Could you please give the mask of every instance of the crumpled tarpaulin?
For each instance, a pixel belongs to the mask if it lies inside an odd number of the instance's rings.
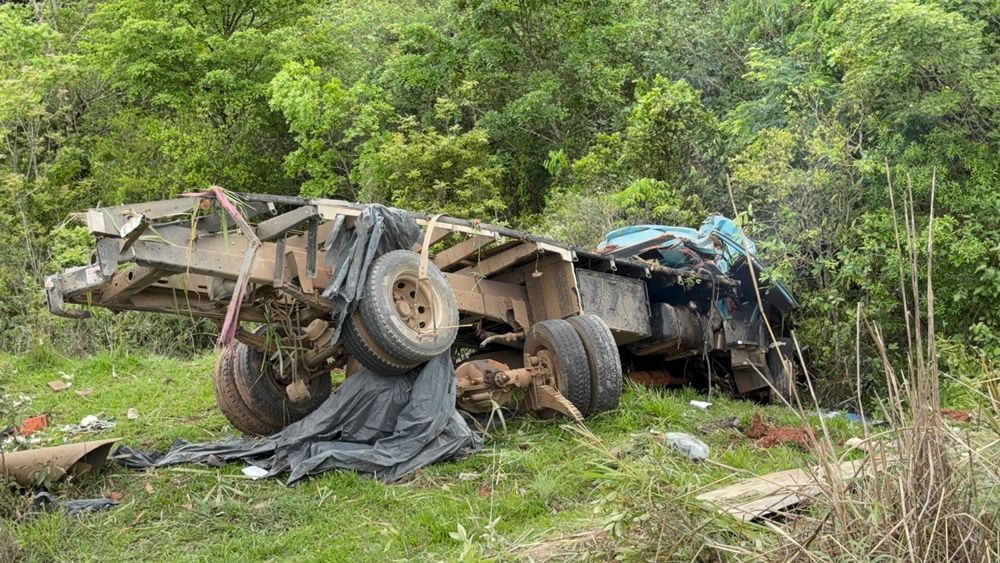
[[[42,491],[35,495],[32,501],[32,508],[37,511],[50,512],[60,509],[64,510],[71,516],[78,516],[82,514],[97,512],[109,509],[119,504],[121,502],[107,498],[82,499],[72,500],[59,500],[48,492]]]
[[[468,426],[456,408],[456,376],[449,351],[401,376],[382,376],[363,367],[344,381],[316,411],[267,438],[232,437],[218,442],[197,444],[179,442],[163,455],[137,451],[124,445],[115,451],[113,459],[129,468],[159,467],[183,463],[212,463],[231,460],[245,460],[268,470],[269,477],[289,471],[287,483],[291,485],[306,477],[334,469],[351,470],[371,475],[390,483],[428,464],[464,456],[482,447],[482,438]],[[411,248],[420,239],[421,228],[401,211],[369,204],[355,220],[353,229],[348,229],[343,216],[337,218],[326,244],[326,259],[334,271],[333,279],[322,295],[335,303],[332,320],[337,328],[337,340],[343,322],[355,308],[372,263],[381,255],[392,250]]]
[[[112,456],[117,462],[132,468],[160,467],[183,463],[206,463],[214,459],[226,461],[245,460],[268,470],[269,477],[289,471],[287,484],[291,485],[306,477],[334,469],[345,469],[373,475],[382,481],[393,482],[421,467],[437,461],[459,458],[480,448],[483,440],[466,423],[455,407],[456,382],[450,353],[445,353],[412,372],[399,376],[382,376],[363,368],[347,379],[316,411],[269,437],[261,439],[235,437],[212,443],[194,444],[180,441],[163,455],[138,452],[126,446],[119,447]]]
[[[381,255],[393,250],[409,249],[421,239],[421,228],[401,211],[374,204],[367,206],[355,220],[352,229],[347,229],[346,216],[340,215],[335,219],[326,243],[325,259],[333,272],[333,278],[321,296],[334,301],[333,321],[335,332],[332,339],[336,342],[339,338],[341,328],[346,317],[355,310],[364,283],[367,279],[371,264]]]

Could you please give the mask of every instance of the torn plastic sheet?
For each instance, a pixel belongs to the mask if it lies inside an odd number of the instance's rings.
[[[71,516],[101,511],[116,506],[120,502],[106,498],[82,499],[62,501],[57,499],[47,492],[42,491],[36,494],[32,500],[32,509],[48,512],[53,512],[58,509],[64,510]]]
[[[193,444],[180,441],[163,455],[140,452],[126,446],[119,447],[112,456],[116,461],[130,468],[160,467],[183,463],[207,463],[214,458],[226,461],[245,460],[268,470],[269,477],[288,471],[287,484],[292,485],[306,477],[334,469],[351,470],[374,476],[385,482],[393,482],[422,467],[438,461],[462,457],[482,447],[482,438],[468,426],[455,407],[456,381],[450,353],[444,353],[412,372],[399,376],[382,376],[363,368],[349,377],[317,410],[275,434],[264,439],[232,438],[213,443]]]

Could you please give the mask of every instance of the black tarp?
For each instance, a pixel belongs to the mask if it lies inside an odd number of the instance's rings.
[[[269,477],[287,472],[289,486],[308,476],[334,469],[350,470],[372,475],[386,482],[396,481],[413,471],[434,462],[461,457],[482,447],[482,438],[468,426],[456,409],[456,379],[450,353],[445,353],[402,376],[384,376],[362,368],[345,380],[317,410],[268,438],[231,437],[217,442],[196,444],[179,441],[165,454],[144,453],[122,445],[114,452],[114,459],[127,467],[138,468],[158,467],[183,463],[205,463],[234,460],[245,460],[268,470]],[[334,271],[334,278],[322,294],[336,303],[332,318],[338,333],[343,321],[355,308],[372,262],[387,251],[412,247],[420,238],[420,228],[400,211],[371,204],[356,218],[353,229],[348,229],[343,217],[336,219],[330,236],[326,242],[326,259]]]

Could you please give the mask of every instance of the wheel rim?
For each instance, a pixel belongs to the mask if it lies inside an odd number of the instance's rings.
[[[414,273],[402,272],[394,278],[392,284],[391,295],[396,314],[405,326],[419,337],[428,337],[441,328],[444,321],[448,316],[445,302],[437,294],[433,284],[427,279],[422,284]]]
[[[292,382],[293,378],[292,373],[293,366],[291,361],[282,357],[282,352],[276,351],[269,355],[258,350],[250,349],[250,363],[257,371],[255,383],[261,382],[269,387],[274,393],[290,403],[297,404],[308,403],[309,399],[302,401],[296,401],[289,395],[287,388]],[[318,378],[323,376],[319,373],[306,373],[306,384],[312,394],[319,390]],[[287,369],[288,375],[284,374]]]
[[[557,390],[562,391],[565,389],[565,379],[560,369],[553,352],[547,348],[542,347],[532,352],[548,370],[551,375],[547,380],[547,383],[553,385]]]

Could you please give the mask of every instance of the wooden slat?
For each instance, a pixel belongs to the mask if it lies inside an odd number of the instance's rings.
[[[504,270],[517,263],[521,260],[536,253],[538,249],[535,243],[525,242],[500,253],[480,261],[475,265],[461,269],[458,273],[486,278]]]
[[[745,480],[738,483],[699,495],[697,499],[715,504],[723,511],[744,522],[782,511],[809,499],[820,493],[828,485],[820,483],[817,478],[831,478],[835,481],[841,483],[852,480],[875,468],[883,469],[894,459],[883,457],[879,459],[870,457],[867,461],[848,461],[832,465],[832,475],[825,475],[822,467],[816,466],[806,469],[793,469],[775,472]]]
[[[493,237],[481,235],[475,235],[463,241],[440,252],[434,257],[433,262],[440,269],[445,270],[451,266],[475,255],[485,246],[495,241]]]

